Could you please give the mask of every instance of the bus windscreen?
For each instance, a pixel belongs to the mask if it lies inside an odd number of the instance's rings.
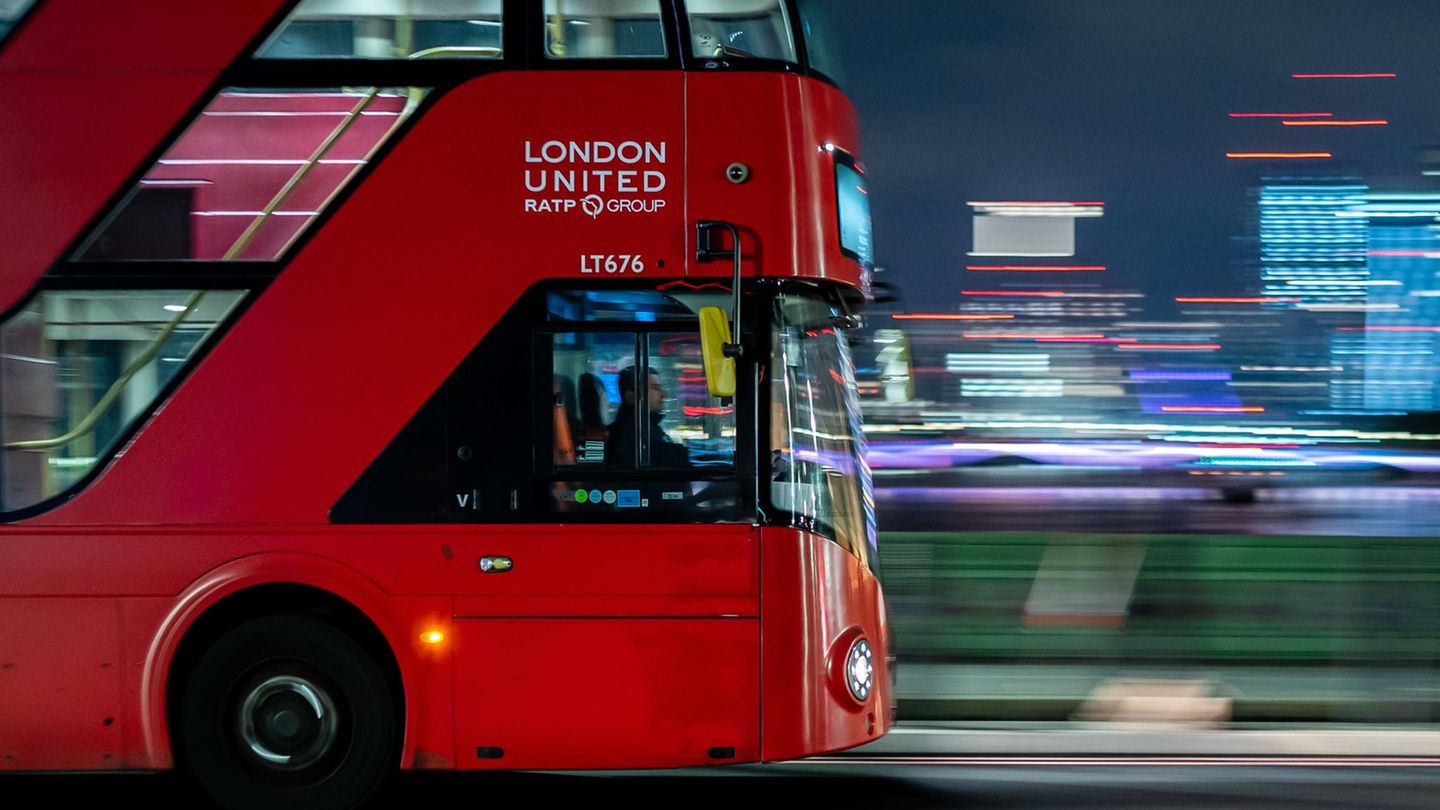
[[[873,267],[873,249],[870,205],[865,177],[852,161],[837,159],[836,168],[837,202],[838,209],[841,247],[845,254],[859,260],[864,267]]]

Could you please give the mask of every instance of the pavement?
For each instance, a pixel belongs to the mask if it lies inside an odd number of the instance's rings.
[[[1148,665],[1141,663],[1090,665],[1067,663],[1001,664],[901,661],[897,669],[896,687],[900,719],[920,722],[983,719],[1060,720],[1099,716],[1103,719],[1165,719],[1224,725],[1234,715],[1254,719],[1339,723],[1440,724],[1440,670],[1422,666],[1300,666]],[[1125,692],[1126,685],[1137,685],[1128,707],[1087,711],[1103,699]],[[1224,705],[1196,711],[1194,694],[1197,690]],[[1169,694],[1151,688],[1156,683],[1175,686]]]
[[[1316,726],[1251,724],[1224,729],[1203,729],[1163,723],[993,723],[901,722],[880,740],[836,756],[857,761],[973,758],[976,762],[1021,764],[1041,760],[1060,765],[1065,758],[1097,759],[1138,758],[1142,761],[1172,760],[1172,764],[1182,765],[1195,760],[1225,760],[1235,764],[1272,764],[1282,758],[1294,766],[1301,760],[1323,760],[1331,764],[1353,764],[1363,760],[1440,767],[1440,724],[1408,727],[1370,725]]]

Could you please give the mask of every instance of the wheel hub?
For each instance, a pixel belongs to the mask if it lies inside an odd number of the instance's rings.
[[[248,750],[269,766],[285,770],[300,770],[320,762],[333,747],[338,733],[338,711],[327,691],[307,679],[289,674],[268,678],[252,688],[241,702],[238,719],[241,739]]]

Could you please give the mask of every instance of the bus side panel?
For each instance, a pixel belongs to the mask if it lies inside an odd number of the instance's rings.
[[[758,624],[755,619],[557,619],[458,620],[456,624],[456,745],[461,769],[504,768],[588,769],[681,766],[757,760],[760,754],[758,674]]]
[[[728,525],[707,526],[641,525],[629,526],[569,524],[561,528],[491,527],[455,530],[446,534],[457,563],[447,566],[438,585],[454,595],[458,617],[529,617],[574,616],[603,617],[665,616],[673,617],[759,616],[759,578],[758,535],[751,527]],[[509,557],[514,567],[502,574],[486,574],[479,564],[483,557]]]
[[[587,273],[582,256],[642,256],[645,269],[627,278],[677,275],[684,266],[684,130],[681,109],[684,76],[666,71],[540,71],[489,74],[452,89],[424,113],[228,331],[161,411],[89,489],[33,521],[38,524],[326,523],[329,510],[522,293],[541,278],[605,281],[620,275]],[[655,192],[619,191],[618,171],[640,173],[624,181]],[[516,379],[500,379],[495,388],[515,396]],[[604,205],[593,216],[584,210],[591,196]],[[628,163],[610,157],[624,145]]]
[[[877,579],[857,558],[820,536],[789,529],[763,529],[762,646],[763,760],[784,760],[841,750],[880,738],[889,727],[891,698],[885,663],[889,648],[883,599]],[[874,666],[872,691],[864,705],[852,699],[842,678],[844,659],[857,631],[871,643]]]
[[[136,169],[202,96],[218,75],[282,5],[284,0],[154,0],[124,4],[123,14],[108,0],[44,0],[0,52],[0,109],[5,111],[6,130],[0,144],[0,245],[5,245],[5,261],[0,273],[0,312],[17,303]]]
[[[315,531],[256,535],[236,530],[195,535],[171,528],[133,532],[0,532],[0,768],[25,770],[166,769],[174,764],[166,701],[170,688],[183,686],[184,673],[172,671],[176,652],[199,619],[225,598],[250,588],[276,583],[308,586],[353,606],[381,632],[399,668],[404,699],[405,734],[400,767],[454,768],[451,647],[422,640],[434,630],[449,638],[454,600],[441,593],[396,596],[382,581],[394,569],[439,571],[448,564],[430,544],[402,529],[374,535],[352,530],[337,536]]]
[[[760,272],[772,277],[821,277],[859,285],[860,266],[841,252],[835,182],[835,158],[826,145],[858,155],[858,132],[854,107],[836,88],[817,80],[763,72],[745,73],[716,72],[686,74],[690,172],[686,188],[693,217],[728,220],[744,231],[745,257],[756,261],[756,267],[746,266],[746,273]],[[730,262],[697,263],[691,258],[691,275],[730,275]],[[735,161],[750,166],[754,180],[738,185],[727,179],[725,168]],[[734,98],[747,99],[744,115],[736,115]]]
[[[0,598],[0,770],[91,770],[121,768],[121,676],[117,601],[113,599]]]

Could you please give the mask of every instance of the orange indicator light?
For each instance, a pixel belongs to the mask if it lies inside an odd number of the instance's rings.
[[[445,639],[445,635],[442,631],[436,630],[430,630],[421,634],[420,639],[425,643],[431,645],[437,645],[443,643]]]

